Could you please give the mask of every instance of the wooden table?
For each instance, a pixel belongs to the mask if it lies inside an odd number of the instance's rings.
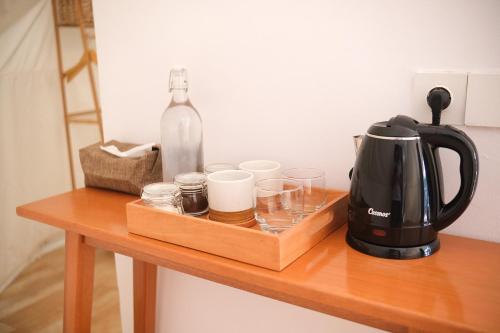
[[[94,260],[94,249],[98,247],[133,257],[134,297],[134,332],[153,332],[155,325],[156,270],[158,265],[293,304],[382,329],[398,332],[416,331],[455,332],[485,331],[500,332],[500,244],[447,235],[440,235],[442,248],[434,255],[419,260],[400,261],[375,258],[359,253],[347,246],[344,240],[345,227],[332,234],[281,272],[277,272],[128,233],[126,226],[125,203],[136,198],[119,193],[87,188],[70,192],[18,207],[18,215],[61,228],[66,230],[66,257],[64,315],[64,332],[90,332]]]

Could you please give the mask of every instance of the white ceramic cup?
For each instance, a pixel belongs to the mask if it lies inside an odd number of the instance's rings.
[[[254,175],[250,172],[239,170],[224,170],[211,173],[207,177],[208,196],[209,208],[216,211],[229,213],[234,212],[241,212],[246,210],[253,209],[254,203]]]
[[[267,160],[252,160],[250,161],[246,161],[239,164],[239,169],[250,172],[254,175],[254,181],[257,182],[264,179],[276,178],[280,178],[281,174],[281,166],[279,162]]]

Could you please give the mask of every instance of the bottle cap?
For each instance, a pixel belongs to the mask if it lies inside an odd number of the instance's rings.
[[[170,83],[169,81],[170,92],[175,89],[186,89],[186,91],[188,87],[187,70],[184,68],[172,68],[170,72]]]

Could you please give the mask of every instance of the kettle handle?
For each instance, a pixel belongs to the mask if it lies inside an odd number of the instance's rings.
[[[463,132],[451,126],[432,126],[428,125],[417,128],[424,142],[430,144],[433,152],[439,147],[451,149],[458,153],[460,160],[460,173],[461,183],[457,195],[448,203],[443,205],[437,214],[437,220],[433,224],[433,228],[437,231],[441,230],[447,227],[452,223],[465,211],[472,199],[477,185],[479,164],[477,150],[472,140]]]

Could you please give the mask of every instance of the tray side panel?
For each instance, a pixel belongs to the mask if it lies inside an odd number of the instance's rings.
[[[256,230],[228,225],[199,218],[162,211],[139,204],[139,200],[127,204],[127,225],[129,232],[202,251],[251,264],[275,270],[280,270],[279,249],[279,242],[278,237]]]
[[[329,194],[329,201],[321,210],[308,217],[292,229],[285,233],[280,238],[280,270],[283,269],[326,237],[331,233],[347,222],[347,211],[348,195],[344,192],[337,192],[331,191]]]

